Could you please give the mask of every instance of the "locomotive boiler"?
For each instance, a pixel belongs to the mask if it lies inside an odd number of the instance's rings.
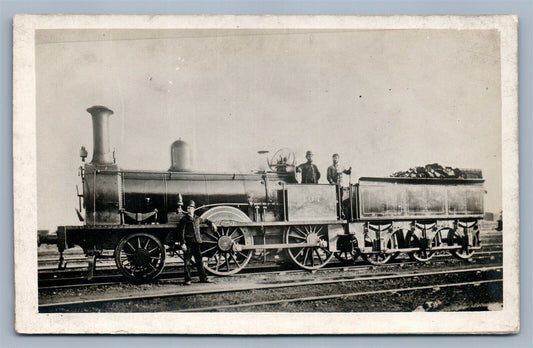
[[[115,161],[109,142],[109,119],[114,112],[103,106],[94,106],[86,110],[92,115],[94,148],[92,160],[80,168],[83,191],[80,196],[78,216],[84,225],[58,227],[55,236],[40,236],[40,242],[57,244],[61,255],[65,249],[80,245],[89,259],[89,272],[93,272],[96,258],[104,256],[104,251],[112,250],[118,270],[132,280],[149,280],[157,276],[164,269],[166,253],[174,247],[176,225],[183,216],[183,201],[195,200],[199,214],[218,225],[217,231],[202,229],[202,253],[206,269],[216,275],[232,275],[245,268],[254,253],[265,255],[268,250],[282,253],[298,267],[312,270],[325,266],[334,256],[344,262],[353,262],[359,255],[372,264],[383,264],[404,253],[421,262],[428,261],[438,252],[447,250],[459,258],[467,259],[480,247],[478,222],[483,216],[483,179],[360,178],[358,183],[345,188],[346,194],[340,195],[336,186],[319,184],[299,184],[296,179],[293,154],[286,150],[278,151],[269,164],[271,170],[251,174],[233,173],[206,173],[191,171],[191,150],[183,140],[177,140],[171,146],[171,164],[168,171],[122,170]],[[80,155],[84,161],[87,154],[83,147]],[[341,203],[337,197],[345,197]]]

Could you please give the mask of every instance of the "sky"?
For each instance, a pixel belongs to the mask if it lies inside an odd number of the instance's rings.
[[[110,120],[110,144],[115,150],[118,165],[123,169],[166,170],[170,167],[170,144],[180,137],[192,146],[194,168],[199,171],[248,173],[264,166],[264,155],[257,154],[257,150],[270,150],[272,155],[278,148],[287,147],[294,150],[298,163],[304,162],[305,150],[312,150],[322,175],[320,182],[326,183],[325,174],[333,153],[339,153],[342,165],[353,167],[352,182],[363,176],[388,176],[394,172],[435,162],[446,166],[481,169],[486,182],[485,210],[498,213],[501,208],[501,117],[500,40],[498,31],[488,30],[199,30],[37,30],[36,35],[37,148],[38,228],[55,231],[56,226],[79,224],[74,209],[78,206],[75,185],[81,186],[78,174],[80,146],[85,145],[92,159],[92,127],[90,115],[84,110],[93,105],[104,105],[115,111]]]

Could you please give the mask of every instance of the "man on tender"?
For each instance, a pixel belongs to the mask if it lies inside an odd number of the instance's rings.
[[[216,231],[216,225],[210,221],[194,215],[195,209],[195,202],[191,200],[187,207],[187,213],[180,221],[177,226],[178,240],[184,253],[184,268],[185,270],[184,285],[191,285],[191,274],[190,267],[192,255],[194,259],[199,275],[200,283],[213,283],[207,277],[203,264],[200,245],[201,247],[202,240],[200,232],[200,223],[207,223],[212,229]]]

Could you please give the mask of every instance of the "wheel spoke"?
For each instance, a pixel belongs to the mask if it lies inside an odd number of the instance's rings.
[[[302,236],[307,236],[307,233],[303,231],[299,228],[296,226],[295,225],[293,229],[297,231],[295,232],[299,232]]]
[[[203,243],[208,244],[219,244],[215,241],[203,241]]]
[[[220,238],[218,237],[217,237],[209,232],[205,231],[203,232],[214,240],[216,241]]]
[[[305,255],[304,253],[305,257],[304,255],[303,265],[306,265],[307,257],[308,257],[308,253],[309,249],[307,248],[305,248]]]
[[[302,253],[305,249],[306,248],[301,248],[300,250],[294,258],[297,259]]]
[[[333,253],[326,248],[322,247],[320,247],[320,250],[323,250],[326,255],[326,257],[327,257]]]
[[[217,250],[217,253],[215,254],[216,268],[215,268],[217,272],[219,269],[219,259],[217,255],[219,254]]]
[[[235,238],[232,238],[233,242],[236,242],[241,239],[245,237],[244,236],[243,234],[240,235]]]
[[[229,261],[226,253],[225,257],[225,261],[228,272],[230,271],[230,268]]]
[[[127,243],[126,241],[126,245],[127,245],[135,252],[137,249],[131,244],[130,244],[129,240]]]
[[[159,247],[157,246],[147,252],[150,254],[154,251],[157,250],[159,250]]]
[[[215,247],[212,247],[201,252],[202,255],[209,252],[210,251],[217,248],[217,246],[213,246]]]
[[[232,237],[235,233],[240,231],[240,228],[238,227],[236,228],[235,228],[231,234],[228,234],[228,238],[229,237],[233,239]]]
[[[233,254],[230,254],[231,257],[239,269],[241,266]]]
[[[240,251],[239,250],[238,255],[240,255],[245,259],[249,256],[245,254]]]
[[[318,257],[320,261],[320,263],[323,263],[323,261],[319,253],[318,249],[314,249],[316,254]]]
[[[141,249],[141,242],[140,237],[137,237],[138,250],[139,249]]]
[[[305,240],[303,241],[308,240],[304,237],[293,234],[289,234],[289,237],[296,238],[296,239]]]
[[[147,241],[144,247],[145,250],[149,248],[148,247],[150,243],[151,240],[149,239],[147,239]]]

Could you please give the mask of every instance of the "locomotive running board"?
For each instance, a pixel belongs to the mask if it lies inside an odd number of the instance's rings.
[[[298,225],[296,226],[307,225],[327,225],[346,224],[348,220],[330,220],[318,221],[314,220],[300,221],[279,221],[265,222],[267,221],[259,222],[244,222],[229,220],[223,220],[218,223],[217,226],[226,227],[253,227],[286,226],[291,226]]]

